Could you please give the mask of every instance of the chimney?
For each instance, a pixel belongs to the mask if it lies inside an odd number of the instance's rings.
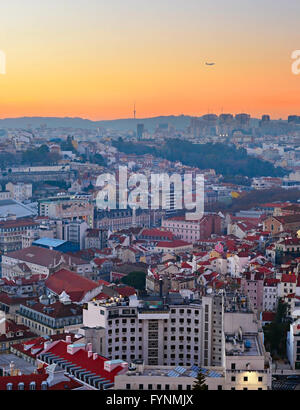
[[[88,358],[91,358],[93,356],[93,352],[92,351],[88,351]]]
[[[88,343],[87,345],[87,349],[88,353],[90,351],[92,351],[92,343]]]
[[[161,277],[159,280],[160,297],[161,299],[163,296],[163,281]]]
[[[66,337],[66,343],[71,343],[72,341],[72,339],[70,335],[69,335],[67,336]]]
[[[98,356],[97,352],[96,354],[95,352],[93,355],[93,360],[97,360]]]

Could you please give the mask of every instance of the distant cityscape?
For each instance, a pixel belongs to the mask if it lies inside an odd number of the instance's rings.
[[[0,294],[0,390],[7,390],[250,390],[294,390],[300,385],[300,118],[292,115],[285,121],[273,120],[267,115],[256,121],[247,114],[209,114],[190,118],[186,126],[177,128],[166,120],[148,128],[146,120],[131,119],[129,129],[50,127],[46,123],[19,128],[2,127],[0,143],[0,241],[1,263]],[[129,176],[136,172],[149,177],[152,173],[204,175],[204,214],[199,219],[187,220],[185,209],[177,209],[175,190],[170,184],[166,209],[131,209],[98,209],[96,199],[102,188],[97,185],[97,176],[108,173],[117,176],[120,166],[127,166]]]

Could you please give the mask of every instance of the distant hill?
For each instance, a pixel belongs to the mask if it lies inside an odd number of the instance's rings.
[[[98,121],[93,121],[88,119],[65,117],[25,117],[0,119],[0,128],[17,128],[26,129],[30,128],[34,129],[39,128],[43,125],[45,125],[49,128],[76,128],[91,129],[101,127],[108,129],[123,131],[131,131],[136,130],[137,123],[143,123],[146,129],[150,131],[150,132],[154,130],[158,124],[168,123],[173,126],[178,130],[184,130],[190,124],[191,116],[179,115],[181,116],[160,116],[151,118],[131,119],[122,119]],[[254,125],[258,120],[252,119]]]

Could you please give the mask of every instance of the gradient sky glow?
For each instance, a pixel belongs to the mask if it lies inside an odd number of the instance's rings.
[[[175,114],[202,115],[208,112],[248,112],[257,117],[267,112],[275,118],[285,117],[289,114],[300,114],[300,76],[293,75],[291,69],[291,52],[300,48],[300,0],[20,0],[1,1],[0,10],[0,50],[5,51],[7,58],[7,75],[0,75],[0,117],[35,116],[77,116],[94,119],[128,118],[132,116],[134,102],[136,100],[138,117]],[[216,65],[211,67],[205,66],[205,61],[216,61]]]

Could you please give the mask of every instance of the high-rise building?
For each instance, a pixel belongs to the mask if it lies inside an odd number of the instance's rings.
[[[144,124],[137,124],[137,136],[138,140],[141,140],[143,138],[144,130]]]

